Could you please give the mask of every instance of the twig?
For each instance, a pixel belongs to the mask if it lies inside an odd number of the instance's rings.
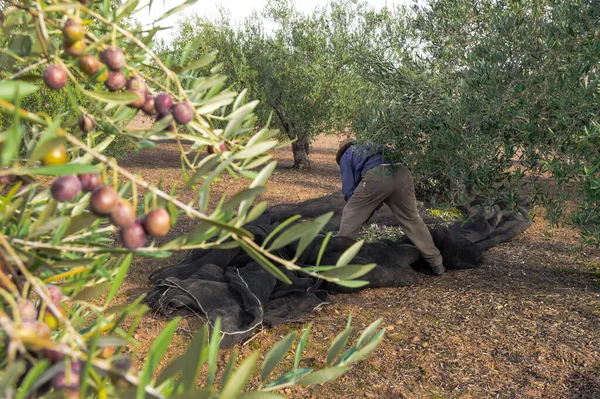
[[[111,225],[106,227],[98,229],[92,232],[90,232],[82,233],[78,235],[68,236],[61,241],[66,242],[74,241],[76,240],[87,237],[93,234],[100,233],[109,232],[113,232],[117,230],[116,226]]]
[[[49,56],[48,50],[46,46],[50,40],[48,32],[45,21],[44,14],[42,13],[41,6],[38,0],[35,5],[38,11],[38,16],[39,26],[36,22],[36,31],[38,35],[38,39],[39,39],[42,46],[43,52],[44,55]]]
[[[245,346],[256,338],[263,334],[266,330],[265,329],[261,329],[261,331],[255,334],[250,338],[241,345],[244,346]]]
[[[28,241],[16,238],[9,238],[8,240],[13,243],[21,245],[25,248],[46,249],[52,249],[62,251],[74,252],[85,253],[93,253],[110,250],[110,248],[94,248],[71,246],[59,246],[51,244],[41,242],[33,241]]]
[[[90,248],[86,246],[63,246],[34,241],[29,241],[16,238],[8,238],[9,242],[21,245],[25,248],[44,249],[49,249],[61,251],[74,252],[87,254],[105,252],[118,252],[129,253],[130,250],[119,248],[98,247],[94,248]],[[222,242],[216,242],[207,244],[205,243],[194,245],[180,246],[172,250],[187,251],[195,249],[208,249],[222,244]],[[137,249],[137,252],[144,252],[148,253],[153,252],[160,252],[165,250],[160,247],[142,247]]]
[[[8,80],[12,80],[30,71],[47,63],[48,61],[45,59],[41,59],[41,60],[23,69],[9,77]]]
[[[19,290],[18,284],[16,279],[14,283],[9,279],[5,272],[4,265],[12,275],[16,277],[16,272],[13,267],[10,263],[3,249],[0,246],[0,278],[3,284],[10,289],[10,291],[13,295],[18,294]]]

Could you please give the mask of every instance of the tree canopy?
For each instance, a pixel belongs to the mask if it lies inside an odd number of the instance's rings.
[[[357,74],[355,54],[361,54],[365,56],[372,52],[383,52],[381,43],[397,42],[394,19],[387,9],[374,10],[365,3],[354,0],[339,0],[317,9],[310,15],[298,12],[291,1],[279,1],[273,0],[259,13],[255,13],[238,26],[232,26],[225,14],[213,21],[195,16],[183,19],[172,48],[174,56],[190,41],[200,38],[206,50],[219,49],[217,60],[223,63],[232,84],[249,88],[249,94],[261,101],[257,113],[264,124],[273,113],[273,123],[291,140],[296,167],[303,168],[309,165],[310,142],[318,133],[343,129],[355,116],[364,99],[367,88],[363,80]]]
[[[412,166],[419,194],[430,199],[460,203],[479,195],[492,201],[514,200],[527,189],[534,199],[549,206],[552,223],[565,218],[558,205],[571,189],[580,194],[583,206],[574,220],[597,220],[590,210],[596,199],[590,197],[596,172],[593,147],[598,109],[598,3],[583,0],[551,1],[434,0],[408,7],[374,10],[364,1],[338,0],[309,14],[298,13],[291,2],[272,0],[261,13],[255,13],[242,24],[233,26],[224,15],[216,21],[193,17],[183,20],[173,48],[178,51],[194,38],[202,38],[206,51],[219,48],[218,58],[234,87],[244,86],[262,103],[256,108],[260,124],[270,120],[291,140],[297,168],[309,165],[310,140],[317,134],[351,127],[360,140],[387,144],[394,158]],[[544,175],[558,176],[559,188],[547,186]]]

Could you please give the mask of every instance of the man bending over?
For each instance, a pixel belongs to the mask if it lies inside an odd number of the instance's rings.
[[[354,145],[354,139],[347,139],[342,142],[336,156],[336,161],[340,168],[342,179],[342,190],[346,203],[344,208],[340,226],[339,235],[351,238],[356,240],[363,224],[382,203],[386,203],[398,220],[406,235],[419,250],[422,256],[431,266],[433,274],[442,275],[445,270],[440,252],[434,244],[430,232],[420,216],[418,211],[413,178],[411,173],[403,163],[391,164],[384,163],[383,156],[384,145],[375,148]]]

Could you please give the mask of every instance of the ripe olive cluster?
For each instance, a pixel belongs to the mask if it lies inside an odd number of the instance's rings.
[[[74,200],[82,191],[92,193],[90,198],[89,209],[92,213],[100,217],[108,217],[112,224],[120,228],[120,235],[123,245],[129,249],[137,249],[145,244],[148,236],[163,236],[167,234],[170,228],[170,215],[163,207],[150,211],[140,220],[136,220],[136,212],[132,205],[129,201],[120,198],[113,188],[103,185],[102,179],[99,174],[80,174],[78,175],[65,175],[56,179],[51,186],[51,192],[54,199],[60,202],[66,202]]]
[[[26,348],[30,353],[44,357],[54,364],[58,363],[64,360],[64,356],[62,352],[58,350],[50,349],[41,341],[49,341],[53,330],[57,329],[60,325],[60,319],[55,316],[49,309],[44,307],[40,303],[36,306],[33,301],[25,299],[18,302],[16,308],[11,311],[13,319],[17,320],[17,314],[21,322],[16,326],[18,334],[24,343]],[[77,393],[80,381],[81,362],[71,362],[71,367],[68,377],[64,370],[57,372],[53,377],[50,385],[58,390],[64,391],[67,397],[77,397],[73,395]],[[63,299],[63,294],[59,287],[52,285],[45,285],[51,301],[64,317],[64,312],[61,306]]]
[[[20,335],[29,338],[37,337],[46,340],[50,340],[51,331],[60,326],[60,319],[46,308],[42,313],[41,306],[36,306],[31,300],[21,300],[17,305],[17,311],[21,320],[21,326]],[[46,288],[53,304],[62,312],[62,308],[60,306],[63,296],[59,287],[47,284]],[[28,350],[39,351],[43,348],[38,344],[29,344]]]
[[[171,113],[176,124],[186,125],[193,120],[194,114],[190,105],[186,102],[174,103],[171,95],[167,93],[160,93],[155,97],[149,92],[149,88],[141,77],[133,75],[128,78],[122,71],[126,65],[126,58],[121,48],[117,47],[108,47],[99,53],[99,59],[91,54],[83,55],[86,49],[85,30],[80,21],[71,18],[63,25],[63,45],[65,53],[69,56],[79,59],[78,63],[80,71],[95,82],[103,82],[108,91],[115,92],[125,89],[128,93],[137,94],[137,99],[127,105],[132,108],[141,110],[149,116],[156,116],[158,121]],[[44,69],[43,78],[45,85],[53,90],[60,90],[67,84],[67,72],[62,66],[50,65]],[[90,116],[82,115],[79,120],[79,127],[86,133],[94,129],[94,123]],[[168,129],[172,131],[175,127],[171,124]]]
[[[50,340],[52,331],[57,329],[61,324],[60,319],[47,308],[43,309],[40,303],[37,307],[31,300],[25,299],[17,303],[16,314],[17,312],[21,322],[19,330],[19,334],[22,340],[26,342],[26,348],[32,352],[41,352],[53,363],[60,361],[63,356],[60,352],[46,348],[38,339],[47,341]],[[63,294],[59,287],[52,285],[45,285],[52,302],[61,314],[61,317],[65,315],[64,311],[61,306],[63,299]],[[16,319],[15,315],[13,310],[13,318]]]
[[[72,359],[65,354],[61,344],[55,344],[51,349],[47,342],[51,340],[52,331],[60,328],[60,320],[47,308],[28,299],[24,299],[17,302],[16,307],[9,312],[15,323],[15,335],[25,346],[29,354],[39,358],[45,358],[52,364],[63,363],[63,367],[57,367],[52,379],[38,388],[38,394],[45,394],[51,389],[62,392],[66,398],[79,398],[79,391],[84,363],[78,359]],[[119,385],[128,384],[121,378],[122,373],[128,372],[131,367],[131,360],[123,355],[111,360],[111,366],[115,369],[115,375],[110,375],[112,380]],[[45,285],[51,301],[64,318],[65,313],[61,305],[64,299],[61,289],[54,285]],[[115,353],[115,347],[101,347],[96,355],[106,360],[112,358]]]

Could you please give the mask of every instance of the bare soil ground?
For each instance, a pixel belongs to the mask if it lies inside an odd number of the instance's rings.
[[[357,332],[379,317],[383,317],[387,331],[385,340],[375,354],[338,380],[321,386],[308,388],[295,387],[284,390],[282,394],[294,398],[600,398],[600,251],[579,247],[577,232],[566,227],[549,231],[539,215],[530,229],[511,241],[487,251],[484,266],[474,270],[449,272],[440,277],[422,276],[417,286],[364,290],[358,293],[334,295],[332,304],[321,308],[305,320],[262,331],[245,343],[238,345],[239,359],[255,350],[265,354],[275,342],[292,330],[304,330],[310,321],[314,324],[302,367],[317,367],[324,364],[327,348],[338,332],[342,330],[350,313]],[[280,164],[268,184],[268,191],[263,197],[270,205],[298,203],[340,191],[339,171],[334,157],[340,138],[326,135],[315,142],[312,151],[313,168],[306,171],[291,170],[293,162],[289,148],[273,153]],[[144,151],[119,163],[154,183],[165,177],[165,188],[182,183],[177,145],[167,142],[156,149]],[[171,259],[159,260],[137,259],[122,288],[119,300],[128,303],[149,289],[148,276],[160,267],[176,262],[186,254],[178,254]],[[140,345],[135,351],[134,360],[138,365],[144,360],[153,340],[167,322],[164,318],[147,313],[134,334]],[[163,365],[184,351],[198,324],[197,320],[182,320]],[[215,186],[216,192],[235,193],[244,183],[226,179]],[[194,227],[190,221],[182,219],[166,239],[170,239]],[[225,350],[222,354],[223,367],[233,350]],[[294,361],[290,357],[282,366],[290,368]]]

